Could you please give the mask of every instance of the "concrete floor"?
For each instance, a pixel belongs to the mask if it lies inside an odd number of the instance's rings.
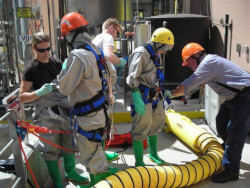
[[[158,147],[159,151],[158,153],[160,157],[166,161],[170,165],[175,164],[179,165],[197,159],[200,155],[196,153],[196,154],[187,146],[182,142],[172,133],[166,134],[164,130],[159,134],[159,138]],[[250,153],[249,155],[250,147],[250,136],[248,136],[243,150],[241,164],[240,177],[239,181],[222,184],[217,184],[212,182],[210,178],[198,183],[188,187],[203,188],[245,188],[249,187],[250,181]],[[132,148],[131,146],[125,150],[122,148],[108,148],[107,151],[112,151],[119,152],[120,156],[119,160],[109,163],[109,165],[118,168],[119,170],[123,170],[132,167],[134,167],[135,161]],[[118,134],[122,133],[129,132],[131,128],[131,124],[118,124],[114,126],[119,130]],[[154,165],[154,163],[149,160],[147,149],[144,149],[144,162],[148,165]],[[211,132],[210,128],[200,120],[192,120],[198,124],[203,123],[198,126],[200,126],[210,132]],[[85,167],[78,163],[77,166],[77,172],[87,174]],[[70,188],[76,187],[70,182],[65,182],[65,187]]]
[[[166,134],[164,130],[158,134],[158,151],[159,156],[163,159],[170,165],[176,164],[179,165],[184,164],[200,157],[203,154],[196,153],[181,141],[172,133]],[[188,187],[203,188],[243,188],[250,187],[250,146],[250,134],[247,139],[243,150],[241,163],[240,178],[237,182],[231,182],[224,184],[216,184],[212,182],[210,177],[203,181]],[[120,148],[108,148],[107,151],[114,151],[120,153],[119,159],[108,164],[120,170],[122,170],[133,167],[135,163],[134,154],[132,147],[131,146],[126,149]],[[174,110],[179,111],[194,111],[204,109],[204,105],[197,100],[189,100],[186,105],[179,101],[173,101]],[[130,111],[129,103],[129,99],[123,100],[123,93],[118,93],[120,97],[118,97],[114,110],[116,112]],[[116,133],[120,134],[129,132],[131,129],[131,123],[123,123],[121,124],[116,124],[114,125],[118,132]],[[213,133],[210,128],[203,119],[193,119],[192,121],[201,127],[209,132]],[[64,180],[64,186],[68,188],[76,187],[76,185],[70,182],[65,181],[63,162],[60,162],[60,167],[62,179]],[[76,168],[78,173],[88,175],[85,167],[80,164],[77,156],[76,161],[77,163]],[[144,162],[148,165],[154,165],[154,163],[149,160],[147,148],[144,151]],[[45,187],[51,187],[50,185]]]
[[[166,134],[164,130],[158,134],[158,153],[160,157],[166,161],[170,165],[175,164],[179,165],[197,159],[201,154],[194,153],[187,145],[181,141],[172,133]],[[188,187],[203,188],[243,188],[250,187],[250,149],[250,136],[248,136],[243,150],[241,163],[240,178],[237,182],[231,182],[223,184],[217,184],[212,182],[210,177],[203,181]],[[109,163],[109,165],[118,168],[119,170],[123,170],[134,166],[135,162],[133,148],[131,146],[126,149],[120,148],[108,148],[107,151],[112,151],[119,152],[120,158],[116,161]],[[201,108],[202,106],[196,102],[188,101],[188,104],[184,106],[182,103],[178,102],[174,103],[174,108],[176,111],[180,110],[197,110],[197,108]],[[120,111],[129,111],[129,100],[125,100],[125,105],[123,101],[118,99],[115,108],[115,112]],[[131,129],[131,124],[127,123],[123,123],[121,124],[114,124],[119,134],[129,132]],[[205,122],[203,119],[193,119],[192,121],[203,128],[209,132],[213,133],[209,126]],[[149,160],[147,149],[144,149],[144,162],[148,165],[154,165],[154,163]],[[76,168],[78,172],[83,174],[87,174],[85,167],[78,163]],[[65,187],[70,188],[75,187],[74,183],[69,182],[65,182]],[[62,175],[63,177],[63,168],[61,163]],[[217,140],[221,141],[220,139]]]

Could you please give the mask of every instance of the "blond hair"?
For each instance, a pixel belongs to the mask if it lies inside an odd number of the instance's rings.
[[[116,18],[110,18],[108,19],[104,22],[102,26],[102,30],[104,30],[108,28],[109,26],[113,25],[115,27],[120,27],[121,29],[121,26]]]

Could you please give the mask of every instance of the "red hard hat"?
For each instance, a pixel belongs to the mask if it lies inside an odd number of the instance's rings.
[[[182,66],[187,66],[188,64],[188,62],[186,60],[191,56],[201,51],[204,51],[205,50],[202,46],[197,43],[189,43],[183,48],[182,53],[182,57],[183,61]]]
[[[74,30],[81,27],[86,26],[89,24],[87,20],[80,14],[76,12],[71,12],[67,14],[62,18],[61,23],[61,33],[63,36],[68,34]]]

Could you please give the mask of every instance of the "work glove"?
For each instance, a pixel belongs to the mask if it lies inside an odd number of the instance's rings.
[[[116,66],[123,67],[127,64],[127,60],[123,58],[120,58],[121,61],[119,62],[121,63]]]
[[[66,70],[67,64],[67,58],[66,58],[63,63],[62,68],[62,70]]]
[[[133,91],[132,94],[132,98],[134,102],[134,105],[136,113],[141,116],[145,116],[145,110],[146,112],[145,104],[142,99],[141,95],[139,91]]]
[[[47,83],[43,85],[40,89],[36,90],[36,95],[40,97],[41,96],[49,93],[52,92],[53,88],[53,86]]]
[[[170,99],[174,97],[172,94],[172,91],[168,90],[167,89],[164,93],[164,97],[166,98],[167,97]]]

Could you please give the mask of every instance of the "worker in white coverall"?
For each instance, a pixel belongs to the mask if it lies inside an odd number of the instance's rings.
[[[42,127],[45,127],[52,130],[65,131],[70,131],[70,119],[69,112],[70,106],[67,97],[60,94],[57,90],[53,90],[53,86],[50,84],[60,72],[62,68],[62,62],[50,56],[50,50],[51,48],[49,36],[42,32],[34,34],[32,38],[32,48],[35,53],[35,57],[31,62],[29,66],[25,69],[21,83],[20,90],[20,102],[24,103],[29,102],[33,102],[34,104],[33,123]],[[75,168],[75,154],[73,153],[62,150],[45,142],[39,142],[39,150],[41,151],[46,163],[55,188],[62,188],[63,186],[58,165],[58,160],[63,157],[66,180],[77,182],[75,183],[84,183],[88,182],[88,176],[84,177],[77,174]],[[72,143],[72,134],[47,133],[41,135],[43,138],[63,147],[75,151],[77,148]]]
[[[165,28],[157,28],[152,35],[151,40],[147,43],[141,46],[137,47],[133,53],[129,58],[129,71],[128,76],[126,79],[126,83],[131,87],[132,93],[131,109],[132,121],[132,130],[131,132],[133,140],[133,147],[136,161],[135,166],[145,166],[143,159],[143,140],[147,138],[148,144],[149,158],[158,165],[162,165],[166,162],[157,155],[157,134],[160,132],[161,128],[165,122],[165,113],[163,103],[164,90],[162,86],[164,80],[164,76],[161,70],[162,68],[162,61],[160,55],[165,53],[173,48],[174,44],[174,37],[171,31]]]
[[[61,33],[69,45],[72,49],[69,54],[67,62],[64,64],[61,72],[57,79],[57,86],[60,92],[64,95],[68,95],[70,103],[72,107],[71,114],[74,119],[74,124],[76,132],[76,138],[78,149],[80,153],[80,161],[86,168],[90,175],[91,183],[87,187],[92,186],[103,179],[118,171],[118,169],[109,167],[102,146],[102,138],[105,132],[109,131],[109,118],[107,112],[105,96],[104,92],[109,85],[109,66],[110,62],[105,58],[99,48],[92,44],[87,29],[88,23],[84,17],[80,14],[75,12],[67,13],[62,19],[61,24]]]
[[[117,19],[113,18],[109,18],[103,23],[102,28],[102,33],[97,35],[92,41],[93,43],[103,51],[105,56],[107,56],[110,61],[114,66],[113,66],[112,67],[115,71],[115,66],[118,67],[122,67],[126,65],[128,61],[123,58],[118,58],[116,54],[114,52],[115,48],[114,43],[114,39],[116,39],[121,31],[121,27]],[[118,159],[118,153],[114,152],[105,152],[106,157],[109,162]],[[111,110],[113,109],[110,109],[110,113],[114,113]]]

